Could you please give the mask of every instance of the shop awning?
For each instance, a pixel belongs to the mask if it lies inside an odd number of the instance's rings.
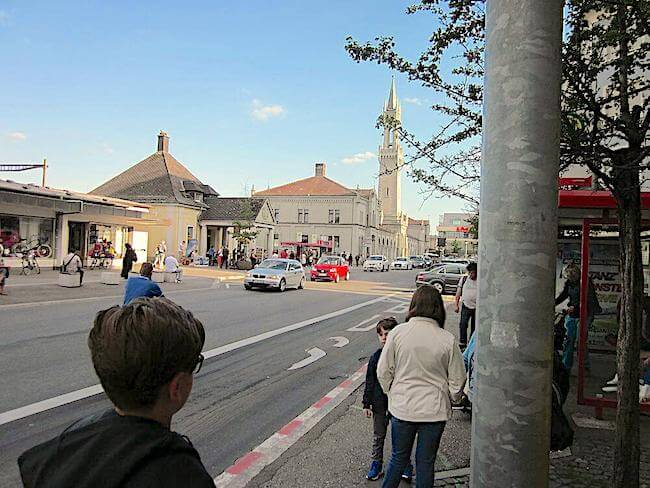
[[[607,191],[577,190],[559,190],[558,199],[558,208],[605,209],[617,209],[616,201],[611,192]],[[642,192],[641,197],[642,209],[650,209],[650,193],[646,192]]]

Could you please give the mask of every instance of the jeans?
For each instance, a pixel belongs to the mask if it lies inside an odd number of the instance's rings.
[[[413,444],[417,434],[416,461],[416,488],[432,488],[434,481],[434,464],[446,422],[413,422],[403,421],[393,417],[391,421],[391,429],[392,451],[388,469],[382,484],[382,488],[395,488],[399,486],[402,473],[409,462]]]
[[[388,413],[383,410],[373,410],[373,434],[372,457],[372,461],[378,461],[383,463],[383,456],[384,446],[389,420]]]
[[[468,340],[468,336],[467,332],[471,320],[471,331],[470,336],[474,333],[475,329],[476,309],[467,308],[463,303],[461,306],[461,313],[459,327],[459,341],[461,345],[466,345]]]
[[[568,314],[565,319],[565,327],[566,333],[564,342],[562,362],[565,368],[570,372],[572,367],[574,353],[578,330],[579,318],[570,317]]]

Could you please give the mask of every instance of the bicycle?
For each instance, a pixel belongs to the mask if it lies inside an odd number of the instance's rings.
[[[32,251],[41,258],[49,258],[52,254],[52,248],[46,242],[48,241],[43,241],[37,236],[32,236],[32,239],[28,242],[27,238],[21,238],[17,243],[12,246],[12,251],[15,255],[22,254]]]
[[[28,276],[32,274],[40,274],[40,267],[38,263],[36,255],[33,250],[26,253],[23,253],[21,259],[22,269],[21,274]]]

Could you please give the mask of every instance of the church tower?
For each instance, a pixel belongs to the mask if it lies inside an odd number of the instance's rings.
[[[380,171],[378,193],[384,218],[389,221],[399,220],[401,215],[401,168],[403,164],[403,154],[396,129],[384,127],[383,140],[378,152]],[[397,98],[395,81],[393,77],[388,99],[384,105],[383,116],[388,120],[393,119],[401,123],[401,107]]]

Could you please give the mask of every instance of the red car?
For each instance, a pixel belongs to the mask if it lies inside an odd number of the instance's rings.
[[[312,281],[325,280],[333,281],[337,283],[342,279],[349,280],[350,274],[348,264],[342,257],[336,256],[322,256],[316,265],[312,268],[310,276]]]

